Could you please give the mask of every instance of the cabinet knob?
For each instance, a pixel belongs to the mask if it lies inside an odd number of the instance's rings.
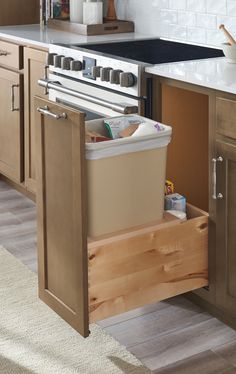
[[[64,58],[64,56],[62,55],[55,55],[54,57],[54,61],[53,63],[54,67],[59,68],[63,67],[62,66],[62,58]]]
[[[70,63],[70,70],[73,71],[81,71],[83,67],[83,65],[81,61],[75,60],[71,60]]]
[[[73,58],[69,57],[62,57],[61,64],[63,66],[61,66],[63,70],[70,70],[70,65],[72,60],[73,62]]]
[[[120,75],[122,72],[122,70],[117,69],[115,70],[111,70],[110,73],[110,83],[113,84],[119,84],[120,82]]]
[[[113,69],[109,67],[104,67],[106,68],[102,68],[101,71],[101,81],[104,81],[109,82],[110,78],[110,71],[113,70]]]
[[[124,72],[120,74],[120,83],[121,87],[131,87],[135,85],[136,79],[134,75],[130,72]]]

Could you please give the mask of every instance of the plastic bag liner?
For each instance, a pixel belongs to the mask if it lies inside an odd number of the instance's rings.
[[[171,140],[172,128],[169,126],[161,124],[163,130],[160,131],[153,135],[149,135],[137,137],[132,137],[123,138],[107,141],[96,143],[86,143],[86,160],[95,160],[117,156],[125,154],[143,151],[165,147],[169,144]],[[86,127],[90,130],[99,131],[106,135],[106,131],[103,120],[94,120],[87,122]],[[153,121],[143,117],[140,117],[146,122],[157,123],[156,121]]]

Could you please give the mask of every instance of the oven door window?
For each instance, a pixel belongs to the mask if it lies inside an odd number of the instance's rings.
[[[73,103],[69,102],[68,101],[57,98],[56,101],[59,103],[69,107],[80,111],[84,113],[85,113],[85,120],[88,121],[101,118],[105,118],[102,115],[94,111],[89,110],[81,106],[79,106]]]

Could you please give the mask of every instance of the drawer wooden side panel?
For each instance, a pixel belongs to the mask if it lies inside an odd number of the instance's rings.
[[[231,100],[224,98],[218,98],[220,97],[216,98],[216,103],[217,125],[217,132],[225,136],[236,139],[236,101]]]
[[[162,229],[116,241],[95,246],[89,249],[89,288],[90,322],[94,322],[144,305],[158,301],[208,285],[208,215],[201,215],[182,223]],[[195,210],[192,216],[198,215]]]
[[[6,42],[2,41],[0,41],[0,65],[3,65],[7,67],[17,69],[19,70],[23,68],[23,47],[21,46]]]

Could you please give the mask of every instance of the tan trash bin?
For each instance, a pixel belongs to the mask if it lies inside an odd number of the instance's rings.
[[[96,143],[86,143],[87,186],[88,190],[87,198],[88,200],[88,236],[93,237],[102,235],[148,223],[162,218],[164,210],[164,190],[166,175],[167,146],[170,142],[172,130],[170,126],[161,125],[163,129],[154,135],[148,135],[137,137],[131,137]],[[103,120],[96,120],[86,123],[87,129],[105,133]],[[147,121],[156,122],[145,119]]]

